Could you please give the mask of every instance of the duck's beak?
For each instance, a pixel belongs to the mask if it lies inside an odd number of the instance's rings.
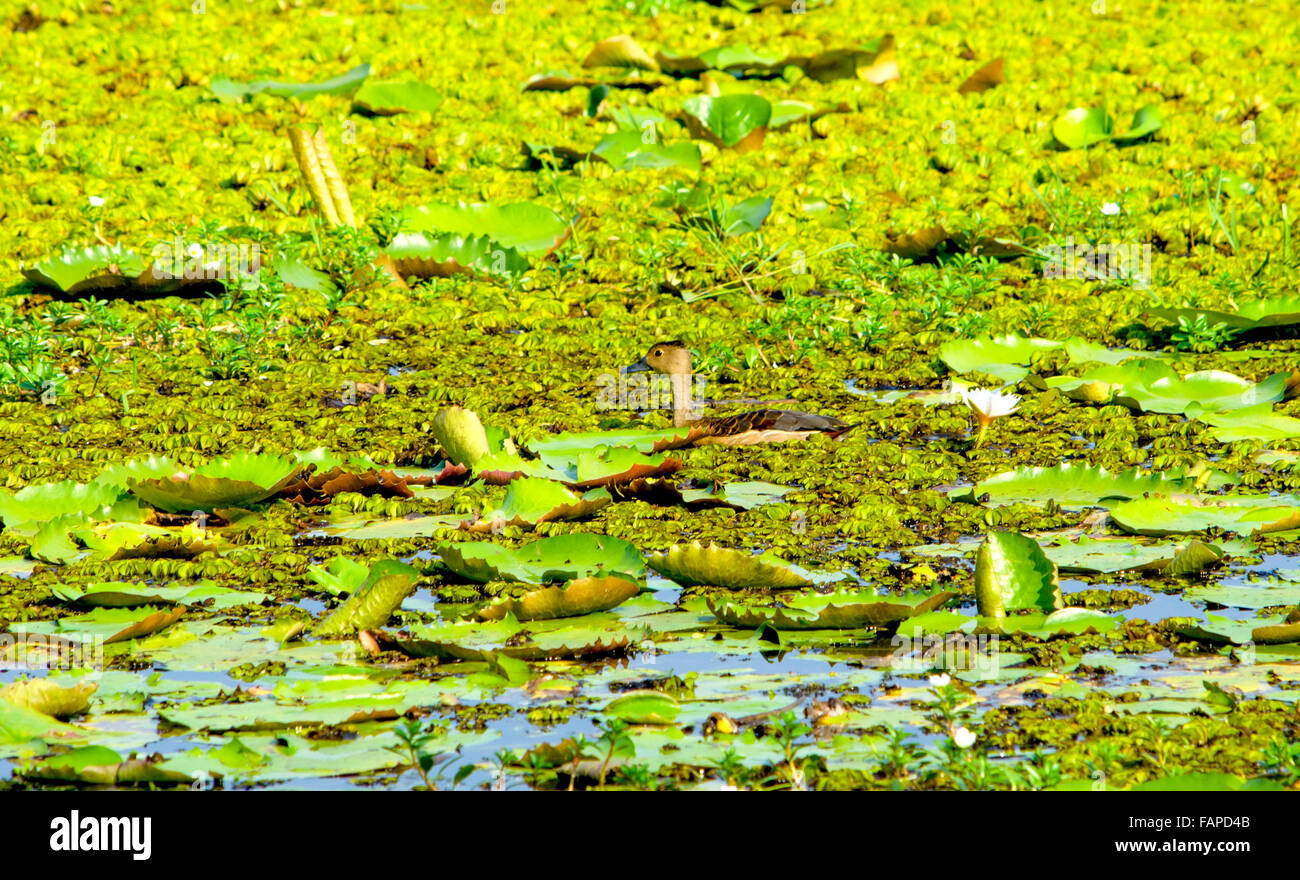
[[[634,363],[623,368],[621,372],[628,373],[648,372],[652,370],[643,356],[641,359]]]

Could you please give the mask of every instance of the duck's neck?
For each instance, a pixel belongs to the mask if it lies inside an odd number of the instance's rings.
[[[692,398],[693,377],[692,373],[670,373],[669,377],[672,390],[674,427],[685,427],[698,418],[697,408]]]

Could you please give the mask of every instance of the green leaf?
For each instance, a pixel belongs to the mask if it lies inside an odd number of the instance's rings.
[[[414,589],[419,574],[413,567],[396,560],[387,560],[373,564],[365,583],[331,614],[312,630],[317,637],[328,638],[349,635],[358,631],[382,628],[402,602]]]
[[[485,620],[501,620],[512,614],[518,621],[542,620],[580,616],[610,610],[640,592],[640,584],[621,576],[576,578],[559,587],[547,587],[527,592],[517,598],[502,597],[478,610],[478,616]]]
[[[1141,108],[1136,112],[1128,129],[1121,135],[1113,135],[1112,140],[1119,144],[1129,144],[1150,136],[1160,129],[1163,123],[1159,104],[1150,104]]]
[[[640,553],[633,545],[614,537],[584,533],[575,533],[544,538],[514,549],[487,543],[454,543],[440,545],[438,552],[445,564],[454,572],[464,578],[485,583],[494,580],[506,580],[537,584],[549,582],[562,582],[598,574],[624,574],[635,580],[644,576],[645,564]]]
[[[544,254],[558,246],[569,234],[569,225],[562,217],[544,206],[527,201],[502,204],[465,204],[437,203],[403,209],[403,232],[465,236],[467,240],[486,237],[503,249],[527,256]]]
[[[603,40],[595,45],[583,62],[583,68],[604,67],[658,71],[658,63],[628,35],[619,35]]]
[[[812,581],[778,560],[771,560],[711,544],[707,547],[695,542],[687,545],[675,545],[665,552],[651,557],[646,561],[650,568],[684,586],[705,585],[737,589],[749,588],[779,590],[812,586]]]
[[[399,233],[384,251],[401,278],[415,277],[420,279],[450,277],[460,275],[508,278],[524,274],[530,267],[528,260],[514,248],[507,247],[487,236],[466,236],[454,233],[434,234],[417,233]]]
[[[1114,122],[1102,108],[1087,108],[1079,107],[1066,112],[1056,119],[1052,127],[1052,134],[1058,142],[1071,149],[1085,148],[1099,142],[1111,139]]]
[[[631,724],[642,724],[665,725],[673,723],[682,711],[678,701],[668,694],[659,691],[647,690],[627,693],[609,702],[602,711],[605,715],[620,719]]]
[[[987,536],[977,555],[975,574],[976,597],[980,617],[1001,618],[1008,612],[1024,610],[1053,611],[1063,606],[1056,567],[1046,556],[1036,542],[1015,532],[995,531]]]
[[[406,112],[435,112],[444,99],[439,91],[420,82],[368,81],[353,96],[354,105],[372,115],[391,116]]]
[[[592,151],[592,155],[601,159],[616,169],[683,167],[698,174],[701,167],[701,154],[698,144],[685,142],[669,146],[654,140],[646,144],[642,131],[632,129],[622,129],[603,138]]]
[[[294,479],[299,469],[297,462],[274,455],[241,453],[232,457],[214,460],[187,473],[168,459],[152,458],[126,464],[119,473],[126,474],[125,483],[132,493],[156,508],[170,512],[212,511],[218,508],[235,508],[246,507],[268,499]]]
[[[1135,468],[1113,474],[1102,467],[1070,463],[1064,463],[1052,468],[1023,467],[990,477],[971,487],[951,490],[948,494],[956,500],[998,507],[1024,503],[1042,505],[1052,502],[1067,510],[1095,506],[1107,506],[1106,502],[1125,500],[1150,493],[1167,493],[1196,491],[1199,487],[1196,477],[1186,476],[1181,469],[1164,473],[1150,473]]]
[[[209,84],[211,90],[222,103],[238,103],[255,94],[264,93],[274,96],[304,99],[324,95],[344,95],[353,93],[368,78],[371,68],[369,64],[362,64],[341,75],[318,83],[294,83],[265,80],[250,82],[236,82],[225,76],[214,77]]]
[[[772,104],[760,95],[731,94],[718,97],[705,95],[688,98],[681,102],[689,120],[697,124],[692,133],[698,138],[705,132],[721,146],[733,148],[743,145],[756,146],[771,118]]]
[[[124,288],[134,284],[147,268],[143,260],[132,251],[117,245],[113,246],[95,245],[85,247],[67,246],[55,256],[22,269],[22,274],[31,282],[40,286],[56,289],[72,295],[80,295]]]

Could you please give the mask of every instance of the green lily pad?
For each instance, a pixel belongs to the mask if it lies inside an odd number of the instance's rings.
[[[1200,532],[1215,528],[1235,534],[1248,535],[1258,532],[1285,531],[1300,528],[1300,506],[1280,504],[1277,499],[1266,496],[1230,496],[1203,498],[1154,496],[1127,501],[1111,509],[1111,516],[1116,525],[1130,533],[1153,536],[1164,536]]]
[[[591,150],[591,155],[604,161],[615,169],[681,167],[699,173],[702,161],[699,145],[687,141],[671,145],[663,144],[654,138],[647,144],[644,132],[638,129],[621,129],[614,133],[606,136]]]
[[[502,656],[518,660],[572,659],[625,652],[633,643],[634,636],[619,619],[608,615],[586,615],[580,623],[571,619],[532,621],[526,628],[509,613],[504,619],[493,621],[471,621],[409,627],[413,638],[398,643],[417,656],[442,656],[465,660],[480,660],[486,657]]]
[[[109,507],[117,502],[123,493],[119,487],[96,482],[88,484],[62,482],[31,485],[13,494],[0,488],[0,520],[8,530],[29,523],[44,523],[66,516],[104,516]]]
[[[443,98],[440,92],[430,86],[418,82],[378,81],[368,80],[353,95],[354,106],[374,115],[389,116],[407,112],[434,112],[441,105]]]
[[[252,95],[264,93],[272,96],[305,99],[322,95],[345,95],[354,93],[368,77],[371,69],[370,64],[362,64],[341,75],[318,83],[295,83],[264,80],[249,82],[236,82],[225,76],[213,77],[209,86],[214,95],[223,103],[240,103]]]
[[[94,245],[94,246],[64,248],[58,255],[22,269],[23,276],[35,284],[74,295],[125,288],[133,284],[147,270],[143,259],[130,250],[119,246]]]
[[[461,528],[478,533],[495,532],[506,526],[530,528],[542,522],[578,520],[588,518],[612,502],[612,496],[607,489],[597,488],[580,495],[551,480],[527,477],[510,481],[501,507],[486,513],[477,522],[461,524]]]
[[[545,454],[573,456],[582,451],[595,450],[601,447],[624,447],[644,454],[678,448],[690,442],[691,431],[689,427],[664,429],[625,429],[621,430],[563,433],[524,442],[528,450],[539,456]]]
[[[1008,383],[1018,382],[1028,374],[1027,366],[1034,354],[1059,349],[1062,343],[1052,340],[1008,335],[1001,337],[952,340],[943,344],[939,350],[939,356],[950,369],[957,373],[981,372],[991,374]]]
[[[737,589],[763,589],[782,590],[812,586],[812,581],[793,570],[780,560],[752,556],[746,553],[711,544],[706,547],[696,542],[688,545],[675,545],[667,551],[648,558],[647,565],[657,572],[683,586],[706,585]]]
[[[1110,139],[1114,125],[1113,121],[1104,109],[1079,107],[1069,110],[1054,121],[1052,127],[1053,137],[1061,144],[1071,149],[1080,149]]]
[[[499,248],[525,256],[542,255],[555,249],[569,235],[569,225],[562,217],[544,206],[529,201],[503,204],[465,204],[437,203],[404,209],[402,213],[403,232],[462,236],[468,241],[486,237]]]
[[[444,563],[454,572],[464,578],[485,583],[494,580],[506,580],[537,584],[603,574],[607,575],[622,574],[638,581],[645,573],[645,563],[635,546],[616,538],[586,533],[574,533],[544,538],[514,549],[483,542],[442,544],[438,551]]]
[[[547,587],[529,591],[516,598],[502,597],[481,608],[477,613],[479,618],[485,620],[500,620],[510,615],[521,621],[574,617],[610,610],[640,592],[640,584],[621,576],[576,578],[559,587]]]
[[[1203,317],[1209,325],[1223,324],[1230,328],[1245,331],[1269,327],[1300,324],[1300,295],[1275,296],[1242,302],[1234,311],[1187,307],[1177,308],[1166,307],[1149,309],[1147,313],[1173,323],[1183,320],[1193,322]]]
[[[705,137],[722,147],[746,149],[756,147],[761,141],[772,114],[772,104],[761,96],[749,94],[731,94],[717,97],[705,95],[688,98],[682,102],[689,130],[695,138]]]
[[[372,565],[365,581],[343,604],[313,629],[314,635],[325,638],[349,635],[358,631],[382,628],[406,597],[413,592],[418,575],[415,568],[396,560],[385,560]]]
[[[529,261],[516,249],[505,246],[486,235],[468,236],[454,233],[434,234],[404,232],[396,236],[384,252],[401,278],[415,277],[421,279],[447,277],[458,275],[501,277],[519,276],[530,269]]]
[[[168,459],[153,458],[124,465],[124,473],[138,475],[126,477],[126,484],[132,493],[156,508],[170,512],[212,511],[218,508],[240,508],[255,504],[273,496],[296,476],[300,466],[295,462],[275,455],[242,453],[228,458],[215,460],[186,473]],[[160,477],[153,475],[165,472],[171,475]]]
[[[620,719],[631,724],[645,724],[664,725],[673,724],[680,714],[682,706],[670,695],[659,691],[645,690],[627,693],[611,701],[601,710],[604,715]]]
[[[90,583],[83,588],[69,583],[52,584],[51,591],[59,600],[81,607],[105,607],[110,608],[173,604],[194,605],[210,602],[206,607],[216,610],[262,603],[269,597],[265,593],[235,590],[210,584],[195,586],[163,587],[121,582]]]
[[[976,599],[981,617],[1002,618],[1007,612],[1024,610],[1051,611],[1059,609],[1064,605],[1056,567],[1034,540],[1014,532],[994,531],[987,536],[977,555],[975,574]]]
[[[82,682],[66,688],[47,678],[39,678],[13,682],[0,688],[0,700],[56,718],[65,719],[84,712],[88,709],[91,696],[97,691],[97,685],[90,682]]]
[[[1232,412],[1220,413],[1204,413],[1197,416],[1198,420],[1214,427],[1207,433],[1217,441],[1223,443],[1231,443],[1246,440],[1258,440],[1268,442],[1300,438],[1300,419],[1274,413],[1272,403],[1262,403],[1256,406],[1249,406]]]
[[[1053,502],[1066,509],[1076,509],[1095,506],[1107,506],[1106,502],[1125,500],[1150,493],[1168,493],[1194,491],[1198,488],[1197,478],[1185,475],[1181,470],[1162,473],[1151,473],[1133,469],[1112,474],[1103,467],[1067,463],[1051,468],[1020,468],[990,477],[971,487],[952,490],[948,493],[956,500],[998,507],[1023,503],[1043,505]]]
[[[828,594],[802,593],[783,601],[780,606],[745,603],[711,597],[707,600],[709,610],[719,621],[733,626],[756,627],[765,625],[781,630],[852,629],[895,624],[905,619],[936,610],[957,594],[950,591],[883,596],[868,590],[844,590]]]
[[[1049,614],[1037,613],[1007,616],[997,619],[994,625],[1002,635],[1021,634],[1044,639],[1057,636],[1087,633],[1104,633],[1117,629],[1121,619],[1097,610],[1070,607],[1059,609]]]

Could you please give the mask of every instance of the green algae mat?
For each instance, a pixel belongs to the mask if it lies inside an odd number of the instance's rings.
[[[0,23],[0,564],[0,788],[1280,790],[1300,787],[1300,302],[1290,194],[1300,194],[1294,16],[1279,2],[1237,7],[1229,19],[1212,3],[902,4],[672,0],[455,4],[278,1],[115,4],[67,0],[6,7]],[[834,416],[853,428],[791,439],[712,417],[775,408]],[[663,340],[682,340],[692,355],[685,371],[624,372]]]

